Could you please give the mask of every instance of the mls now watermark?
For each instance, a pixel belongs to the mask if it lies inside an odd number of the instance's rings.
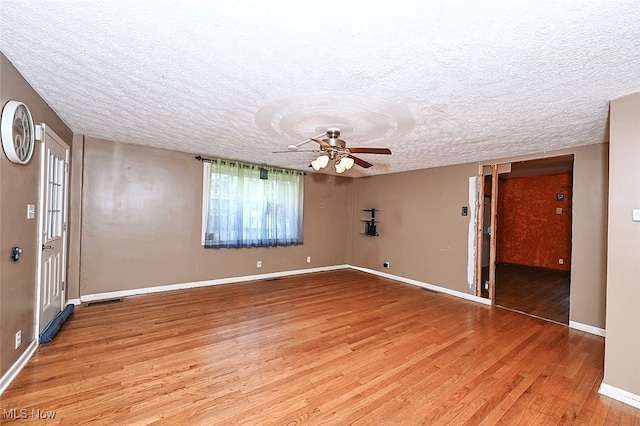
[[[55,419],[56,415],[56,411],[52,411],[37,409],[24,409],[13,408],[11,409],[3,409],[3,418],[6,419],[43,419],[41,420],[50,419]]]

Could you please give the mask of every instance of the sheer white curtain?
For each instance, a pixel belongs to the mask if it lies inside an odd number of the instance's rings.
[[[235,247],[259,247],[303,244],[303,173],[224,160],[214,160],[210,165],[208,207],[206,222],[204,246],[208,248]]]

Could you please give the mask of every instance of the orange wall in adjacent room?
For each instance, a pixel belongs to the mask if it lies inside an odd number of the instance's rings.
[[[499,180],[498,211],[497,262],[517,264],[569,271],[571,252],[571,220],[572,176],[568,174],[562,174],[503,179]],[[557,201],[557,194],[564,194],[564,201]],[[563,259],[563,264],[559,264],[559,259]],[[561,213],[557,212],[558,207],[562,209]]]

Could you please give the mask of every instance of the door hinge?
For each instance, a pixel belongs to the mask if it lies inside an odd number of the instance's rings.
[[[69,171],[69,163],[67,162],[64,163],[65,167],[64,166],[65,170],[65,173],[68,173]]]
[[[67,224],[65,221],[63,224],[63,231],[67,231]]]

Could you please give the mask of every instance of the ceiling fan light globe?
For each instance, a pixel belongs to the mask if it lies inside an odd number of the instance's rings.
[[[342,159],[341,162],[344,166],[346,170],[350,170],[353,166],[354,165],[354,161],[352,158],[346,157]]]
[[[342,162],[341,160],[340,162],[336,163],[336,172],[339,173],[339,174],[344,172],[345,170],[346,172],[346,168]]]
[[[317,159],[311,162],[311,165],[315,171],[319,171],[321,167],[320,166]]]
[[[329,161],[329,157],[324,155],[320,155],[315,161],[317,161],[319,165],[320,168],[323,168],[327,166]]]

